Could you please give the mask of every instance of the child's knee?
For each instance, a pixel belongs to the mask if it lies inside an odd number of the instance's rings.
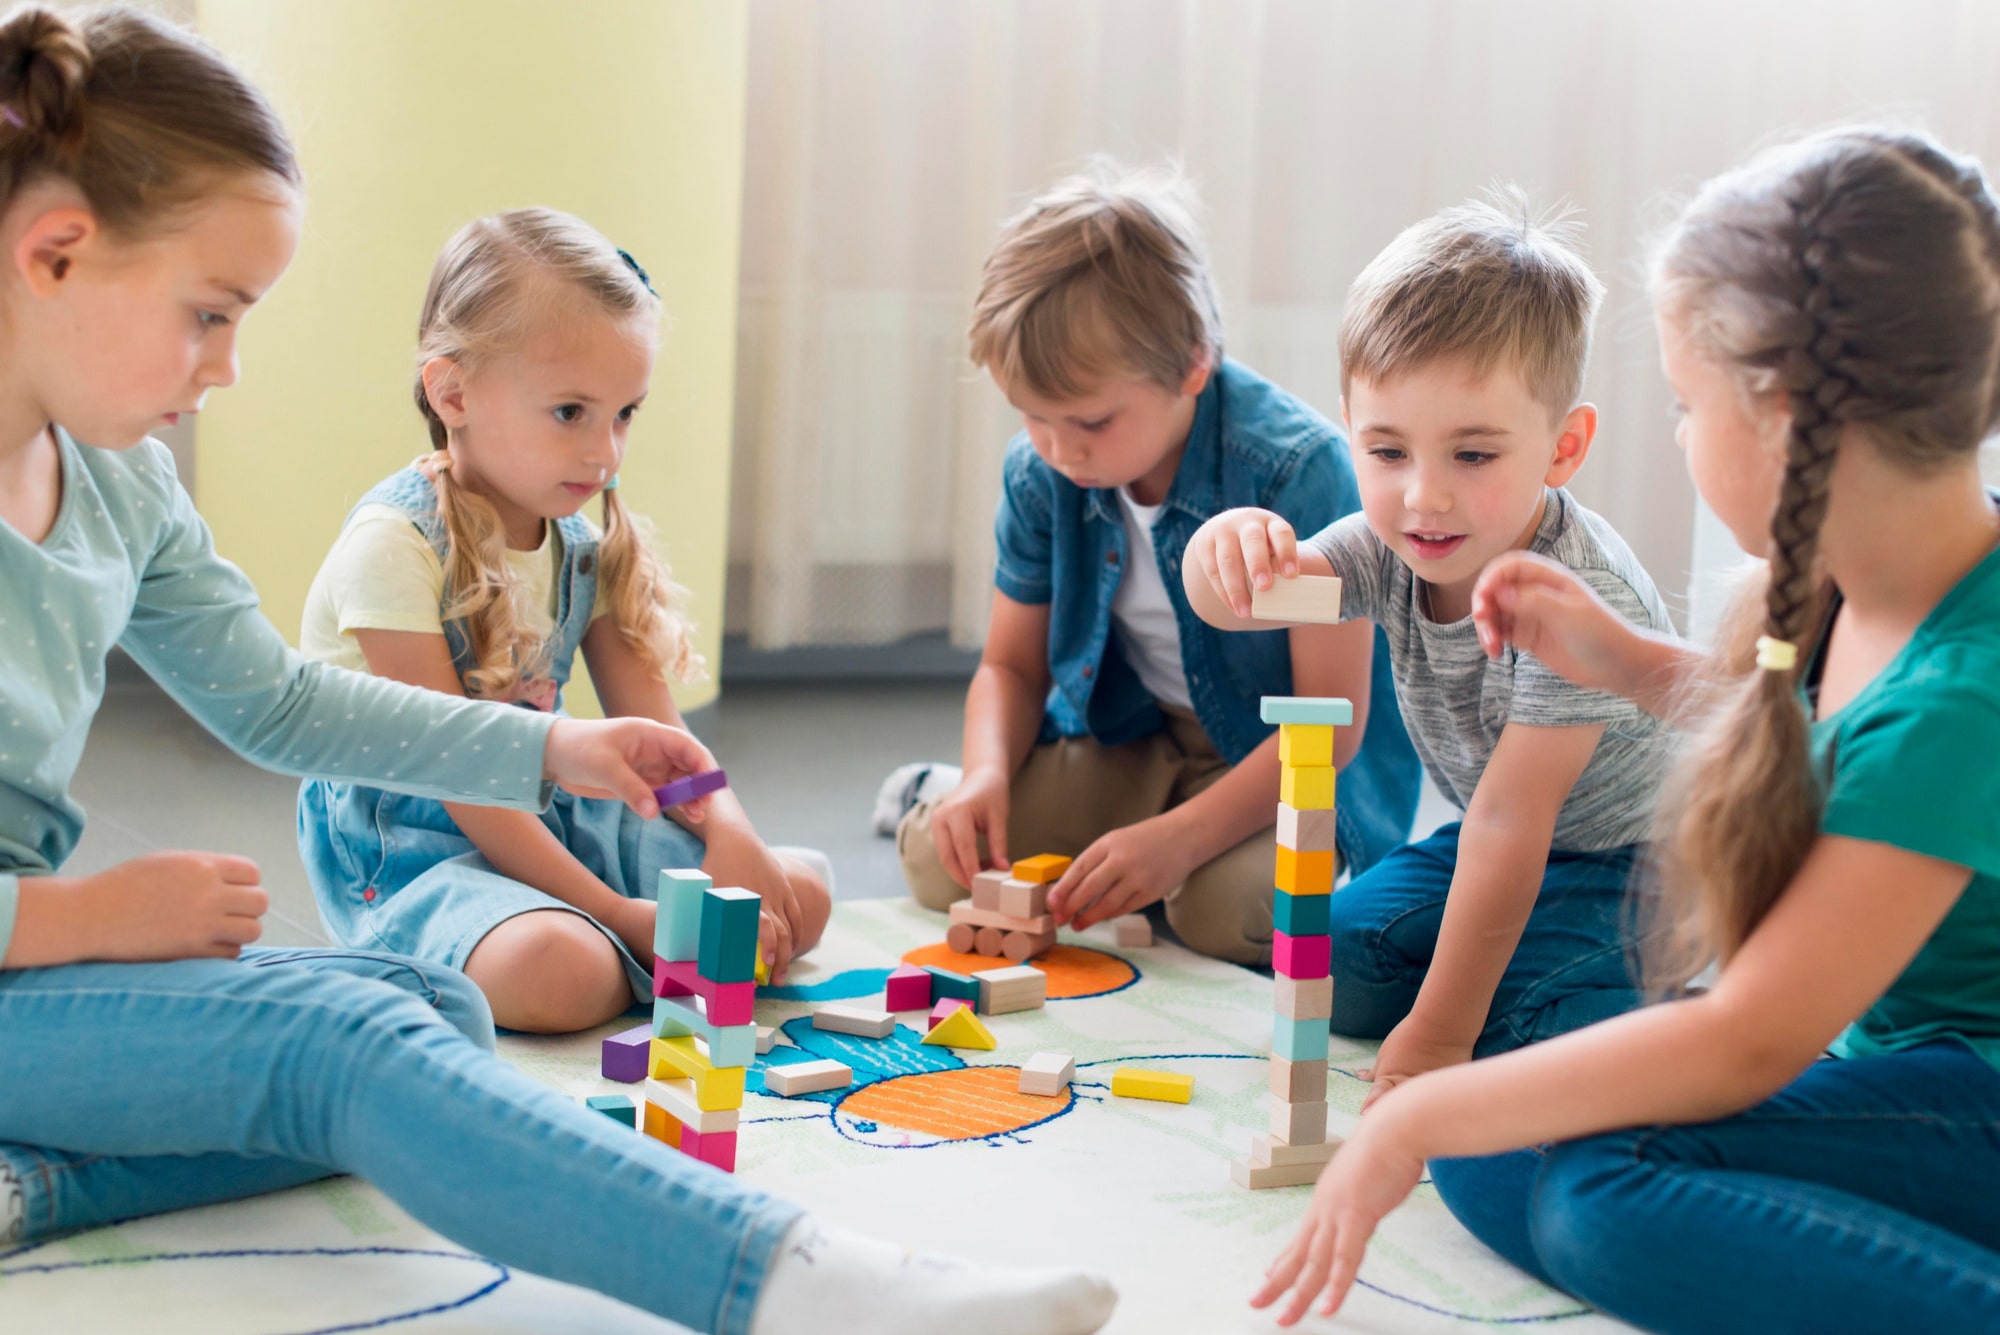
[[[940,912],[946,911],[954,903],[967,897],[968,891],[956,883],[944,869],[934,841],[928,804],[920,804],[904,816],[897,829],[897,848],[905,879],[913,898],[924,907]]]
[[[547,1033],[570,1032],[600,1024],[623,1012],[632,1001],[621,955],[601,931],[583,916],[566,911],[548,910],[519,914],[491,930],[469,956],[465,970],[489,1001],[495,1022],[510,1029]]]
[[[1203,955],[1245,965],[1262,966],[1271,962],[1271,946],[1268,908],[1260,915],[1255,904],[1245,903],[1249,896],[1234,892],[1235,887],[1191,879],[1187,885],[1166,900],[1165,913],[1169,925],[1185,946]],[[1261,920],[1262,940],[1255,934]]]

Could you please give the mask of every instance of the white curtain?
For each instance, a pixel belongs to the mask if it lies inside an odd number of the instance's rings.
[[[1770,136],[1843,118],[1883,115],[1920,123],[2000,167],[2000,5],[1984,0],[1680,0],[1672,4],[1561,0],[842,0],[753,0],[730,618],[758,646],[878,642],[945,628],[957,644],[977,644],[986,619],[998,458],[1013,427],[1000,396],[964,363],[962,333],[980,263],[1003,217],[1089,154],[1182,161],[1203,195],[1231,353],[1334,416],[1338,408],[1334,333],[1350,277],[1403,225],[1502,180],[1584,211],[1592,260],[1610,288],[1587,390],[1604,412],[1600,440],[1575,490],[1626,535],[1666,591],[1684,596],[1695,565],[1724,559],[1727,545],[1695,541],[1696,502],[1667,429],[1667,398],[1639,280],[1645,241],[1671,191],[1685,191]]]

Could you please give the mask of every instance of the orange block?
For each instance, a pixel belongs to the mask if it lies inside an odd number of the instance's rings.
[[[674,1148],[679,1148],[683,1123],[655,1104],[646,1101],[643,1105],[643,1133]]]
[[[1302,851],[1279,846],[1277,850],[1275,887],[1293,895],[1323,895],[1332,893],[1335,875],[1334,851]]]
[[[1011,872],[1014,879],[1034,884],[1047,884],[1059,880],[1071,864],[1072,858],[1063,855],[1043,854],[1013,862]]]

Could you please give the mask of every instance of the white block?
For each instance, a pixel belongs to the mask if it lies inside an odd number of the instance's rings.
[[[643,1095],[646,1101],[660,1107],[685,1125],[703,1134],[732,1131],[738,1128],[740,1109],[728,1109],[705,1111],[699,1108],[691,1079],[659,1080],[649,1079],[644,1082]]]
[[[1252,614],[1254,619],[1298,623],[1337,624],[1340,620],[1341,580],[1334,576],[1299,576],[1294,578],[1277,578],[1269,590],[1252,590]]]
[[[787,1097],[846,1087],[853,1081],[850,1067],[837,1061],[820,1060],[816,1061],[768,1066],[762,1071],[766,1089],[773,1094]]]
[[[1055,1053],[1037,1053],[1022,1064],[1018,1089],[1020,1093],[1048,1097],[1058,1097],[1063,1089],[1070,1084],[1074,1076],[1074,1060],[1069,1054]]]
[[[872,1038],[886,1038],[894,1031],[896,1024],[894,1014],[884,1010],[835,1003],[822,1006],[814,1014],[814,1029]]]

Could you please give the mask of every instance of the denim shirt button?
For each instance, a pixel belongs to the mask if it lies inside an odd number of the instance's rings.
[[[1092,678],[1094,674],[1094,667],[1090,665],[1084,665],[1081,669],[1081,676],[1086,679]]]

